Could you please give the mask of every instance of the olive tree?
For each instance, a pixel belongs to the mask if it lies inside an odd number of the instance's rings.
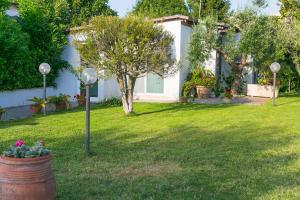
[[[203,63],[210,55],[211,51],[214,49],[218,51],[223,57],[226,62],[232,67],[232,71],[235,78],[233,89],[237,91],[242,77],[242,73],[245,66],[249,66],[252,62],[254,58],[255,65],[263,65],[268,66],[268,63],[263,63],[266,61],[274,60],[274,43],[276,36],[276,32],[274,24],[275,20],[266,16],[260,16],[254,11],[250,9],[234,13],[229,19],[226,30],[226,33],[221,31],[217,31],[218,23],[211,19],[199,24],[194,30],[191,41],[190,46],[189,58],[192,64],[194,65]]]
[[[163,76],[167,76],[176,71],[177,66],[172,55],[172,48],[173,38],[171,34],[163,30],[161,26],[155,24],[151,21],[141,19],[136,17],[130,16],[123,18],[112,16],[99,16],[91,19],[89,23],[84,25],[81,29],[77,29],[73,31],[74,35],[79,35],[84,38],[84,42],[80,42],[80,37],[76,37],[75,44],[80,53],[83,63],[100,71],[104,71],[107,76],[114,76],[118,83],[121,93],[123,108],[126,114],[133,113],[133,95],[135,84],[137,79],[146,75],[146,73],[154,73]]]

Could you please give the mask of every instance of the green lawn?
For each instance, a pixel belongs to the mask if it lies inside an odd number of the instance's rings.
[[[53,165],[57,182],[57,199],[84,200],[107,199],[244,199],[300,199],[300,97],[294,96],[279,98],[277,107],[272,107],[270,102],[262,106],[246,105],[221,105],[147,104],[139,103],[135,104],[136,115],[128,117],[124,116],[121,107],[106,107],[94,106],[91,115],[91,144],[95,155],[88,157],[84,154],[84,136],[85,113],[82,109],[45,116],[38,116],[30,119],[0,123],[0,150],[4,150],[9,144],[21,138],[30,143],[42,138],[46,141],[47,146],[53,150],[55,157]]]

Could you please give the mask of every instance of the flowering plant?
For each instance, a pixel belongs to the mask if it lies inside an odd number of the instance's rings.
[[[5,157],[22,158],[34,158],[48,155],[52,152],[51,151],[45,148],[45,146],[44,141],[39,141],[35,143],[36,144],[31,147],[26,145],[24,140],[17,140],[15,143],[15,145],[11,145],[10,148],[3,152],[3,156]]]
[[[74,99],[76,99],[81,107],[82,106],[85,104],[85,96],[81,94],[78,94],[74,96]]]

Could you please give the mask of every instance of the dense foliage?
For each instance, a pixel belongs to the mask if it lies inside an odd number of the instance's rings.
[[[107,16],[112,15],[116,15],[117,13],[109,7],[108,2],[108,0],[56,0],[54,1],[55,5],[55,14],[59,22],[67,27],[78,26],[82,24],[83,22],[87,22],[92,16],[97,16],[102,15]]]
[[[1,52],[0,55],[0,90],[9,90],[38,87],[42,85],[42,77],[38,70],[39,63],[48,62],[51,66],[52,70],[47,79],[49,85],[54,85],[54,81],[58,74],[58,71],[69,66],[59,58],[66,41],[64,31],[58,24],[54,23],[54,18],[52,10],[54,8],[47,1],[39,0],[34,1],[28,0],[18,0],[19,6],[20,17],[15,19],[8,18],[8,17],[1,14],[0,19],[0,41]]]
[[[212,16],[220,21],[224,21],[230,9],[230,1],[228,0],[201,0],[201,3],[200,2],[200,0],[190,0],[186,1],[188,2],[191,12],[191,16],[196,19],[202,18],[201,19],[205,18],[209,16]],[[200,15],[199,17],[199,12],[200,4],[201,4],[201,8]]]
[[[234,13],[229,19],[228,23],[229,25],[226,34],[217,31],[217,22],[212,20],[207,20],[204,22],[205,26],[201,22],[194,30],[191,43],[189,56],[190,60],[194,65],[203,63],[207,58],[212,50],[215,49],[220,53],[221,53],[227,63],[231,65],[233,74],[235,78],[233,90],[238,90],[238,88],[241,84],[241,80],[243,77],[243,68],[252,64],[256,67],[258,73],[263,73],[267,71],[271,77],[269,67],[272,62],[277,61],[281,63],[284,69],[279,73],[288,72],[294,76],[290,80],[298,81],[299,75],[295,72],[299,67],[300,33],[299,24],[295,23],[286,24],[284,19],[259,15],[255,10],[246,9],[246,10]],[[286,76],[278,76],[282,78]]]
[[[160,26],[156,26],[151,20],[144,20],[137,17],[127,17],[123,18],[115,17],[99,17],[94,17],[89,23],[80,30],[86,39],[84,43],[80,42],[80,38],[77,39],[76,45],[81,55],[83,62],[95,68],[99,71],[105,70],[108,75],[113,75],[116,77],[121,93],[124,111],[127,113],[133,112],[133,93],[136,80],[149,72],[155,73],[162,76],[166,76],[176,70],[175,60],[172,55],[172,50],[171,45],[173,42],[173,37]],[[75,29],[74,34],[77,34]]]
[[[45,0],[16,0],[15,3],[18,3],[20,17],[16,18],[10,18],[1,13],[0,16],[0,91],[38,87],[42,86],[42,77],[38,70],[39,63],[46,62],[51,65],[51,72],[47,77],[47,84],[55,87],[55,79],[58,75],[59,71],[68,67],[67,63],[61,60],[60,56],[66,43],[65,30],[71,26],[78,25],[85,21],[89,20],[92,15],[111,15],[116,13],[109,8],[107,4],[107,0],[89,1],[67,0],[55,0],[51,1]],[[9,5],[7,0],[0,0],[0,11],[3,11]]]
[[[185,4],[185,0],[174,0],[170,1],[162,0],[139,0],[133,9],[132,13],[139,16],[152,18],[156,18],[166,16],[176,15],[177,14],[188,15],[188,8]]]
[[[300,20],[300,4],[299,0],[279,0],[281,4],[280,11],[281,15],[285,17],[294,17]]]
[[[8,0],[0,0],[0,11],[2,11],[7,8],[8,4],[9,6]]]

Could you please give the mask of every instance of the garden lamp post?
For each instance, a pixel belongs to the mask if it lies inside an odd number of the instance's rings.
[[[47,99],[46,94],[46,75],[50,73],[51,69],[50,65],[47,63],[42,63],[41,65],[40,63],[39,70],[40,72],[43,76],[43,85],[44,93],[43,98],[44,96],[44,100],[45,106],[44,104],[43,111],[44,115],[46,115],[46,101],[47,103],[46,97]]]
[[[279,63],[275,62],[271,64],[270,68],[274,75],[273,82],[273,106],[275,106],[275,101],[276,85],[276,76],[279,71],[281,67]]]
[[[85,150],[88,155],[90,152],[90,87],[96,82],[98,78],[96,70],[92,68],[85,68],[82,73],[81,78],[84,83],[86,87],[86,143]]]

